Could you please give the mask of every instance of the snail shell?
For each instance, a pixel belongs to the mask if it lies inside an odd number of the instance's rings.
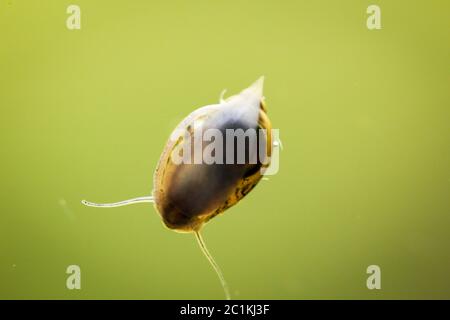
[[[269,164],[272,151],[271,122],[267,116],[263,96],[263,76],[250,86],[240,93],[225,100],[221,99],[220,103],[199,108],[191,113],[175,128],[162,153],[155,172],[153,194],[156,209],[161,216],[164,223],[168,228],[181,232],[191,232],[199,231],[202,225],[218,214],[235,204],[251,191],[262,177],[263,171]],[[245,131],[251,129],[265,129],[267,133],[264,137],[258,136],[258,150],[263,145],[265,157],[258,156],[256,163],[249,160],[252,152],[247,142],[245,146],[245,162],[229,164],[224,161],[220,163],[179,163],[174,160],[179,150],[194,143],[192,135],[180,135],[179,132],[204,132],[209,129],[215,129],[223,133],[224,138],[223,145],[227,139],[225,133],[227,129],[241,129]],[[223,153],[224,160],[231,150],[224,148]],[[209,145],[202,140],[201,145],[202,150]]]

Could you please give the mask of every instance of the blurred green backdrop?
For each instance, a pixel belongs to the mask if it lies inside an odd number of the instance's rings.
[[[109,202],[151,193],[153,171],[169,133],[180,120],[197,107],[217,102],[222,88],[232,95],[262,75],[266,76],[265,95],[273,125],[278,128],[284,145],[278,174],[261,183],[242,202],[208,224],[204,230],[205,241],[226,275],[234,298],[248,299],[385,298],[450,298],[450,186],[449,1],[234,1],[49,1],[0,0],[0,128],[1,132],[0,253],[0,299],[27,298],[223,299],[223,293],[215,274],[198,248],[193,235],[175,233],[165,229],[153,207],[145,204],[106,210],[82,207],[80,199]],[[369,31],[366,27],[366,6],[375,3],[381,7],[382,30]],[[382,290],[366,289],[366,267],[374,263],[382,267]],[[67,290],[65,268],[72,263],[81,266],[82,290]],[[81,7],[81,30],[66,29],[66,7],[73,2]]]

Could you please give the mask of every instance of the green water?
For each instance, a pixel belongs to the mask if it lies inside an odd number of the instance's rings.
[[[81,30],[66,29],[66,7],[75,1],[34,1],[0,0],[0,167],[0,298],[31,298],[220,299],[224,296],[218,280],[199,249],[193,234],[177,234],[164,228],[153,206],[146,204],[110,209],[86,208],[80,202],[81,198],[106,203],[151,193],[153,171],[170,132],[181,119],[197,107],[217,102],[223,88],[233,95],[264,74],[266,103],[274,128],[279,128],[283,146],[279,173],[260,183],[242,202],[211,221],[204,229],[204,238],[224,273],[234,298],[248,299],[383,298],[450,298],[450,186],[449,1],[375,1],[381,8],[382,29],[369,31],[366,26],[366,8],[374,1],[123,1],[119,2],[76,0],[81,9]],[[366,268],[373,264],[382,267],[382,290],[366,289]],[[81,266],[81,290],[66,289],[66,267],[72,264]]]

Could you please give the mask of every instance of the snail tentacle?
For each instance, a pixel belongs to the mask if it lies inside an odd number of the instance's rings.
[[[215,261],[212,256],[209,252],[203,239],[200,233],[201,232],[197,230],[195,231],[194,231],[196,238],[201,249],[201,250],[215,271],[218,276],[225,293],[226,299],[227,300],[231,300],[231,296],[226,282],[222,272],[219,266]]]
[[[84,200],[81,201],[84,205],[92,207],[105,207],[107,208],[112,207],[116,207],[129,205],[139,203],[151,203],[155,202],[153,196],[146,196],[142,197],[139,197],[122,201],[113,203],[97,203],[91,202]]]

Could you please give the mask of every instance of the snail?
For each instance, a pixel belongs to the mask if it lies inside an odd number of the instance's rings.
[[[100,204],[81,200],[84,205],[95,207],[115,207],[139,203],[153,203],[165,226],[177,232],[194,233],[202,251],[216,272],[225,292],[226,298],[230,299],[229,290],[221,270],[209,252],[200,233],[201,228],[210,220],[238,202],[250,192],[261,179],[269,166],[273,147],[270,121],[268,117],[263,95],[263,87],[264,77],[260,77],[256,82],[238,94],[225,99],[222,92],[219,103],[202,107],[192,112],[175,128],[165,146],[154,174],[152,195],[113,203]]]

